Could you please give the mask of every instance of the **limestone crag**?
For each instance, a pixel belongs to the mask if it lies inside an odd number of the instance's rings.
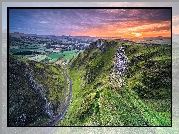
[[[118,49],[116,53],[114,62],[114,66],[116,70],[116,74],[119,75],[117,74],[121,75],[123,72],[124,74],[124,72],[127,68],[128,59],[125,55],[125,50],[124,49],[126,48],[122,47]]]
[[[26,62],[25,76],[29,78],[30,82],[33,87],[33,89],[37,92],[38,91],[39,92],[42,99],[45,100],[45,110],[49,117],[52,118],[54,117],[54,114],[50,107],[50,101],[49,104],[44,94],[42,93],[44,89],[43,89],[42,85],[38,84],[34,79],[31,73],[29,68],[29,64],[27,63]]]
[[[120,84],[117,86],[121,87],[123,85],[125,78],[126,77],[125,72],[128,68],[127,69],[128,59],[125,55],[125,48],[123,47],[119,47],[121,48],[118,48],[116,53],[114,57],[114,69],[113,67],[110,75],[110,79],[112,79],[116,81],[116,83]]]
[[[9,124],[11,126],[17,126],[22,125],[20,126],[25,126],[28,124],[32,123],[36,120],[41,116],[47,115],[50,117],[48,118],[53,118],[54,114],[50,103],[45,96],[43,86],[36,82],[36,81],[34,77],[31,72],[31,69],[29,64],[19,60],[10,57],[9,62],[9,117],[10,115]]]

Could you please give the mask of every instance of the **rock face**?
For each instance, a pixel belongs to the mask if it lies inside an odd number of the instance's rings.
[[[123,85],[125,77],[126,77],[125,72],[128,68],[127,69],[128,59],[125,55],[125,48],[123,47],[119,47],[121,48],[118,48],[116,53],[114,57],[114,68],[112,69],[112,73],[110,74],[110,78],[113,79],[119,83],[119,85],[117,86],[121,87]]]
[[[104,42],[101,38],[98,43],[97,41],[97,48],[100,49],[101,52],[99,53],[103,54],[106,50],[104,44]]]
[[[31,70],[28,63],[23,62],[15,59],[11,57],[9,59],[9,126],[26,126],[32,123],[38,119],[39,117],[48,116],[51,118],[53,117],[53,112],[50,107],[50,105],[42,91],[44,90],[42,86],[36,82],[32,74],[31,75]]]
[[[89,51],[93,49],[100,49],[101,53],[101,54],[105,52],[104,40],[102,39],[101,39],[97,40],[98,41],[91,43],[87,48],[86,46],[86,51]]]
[[[117,74],[121,75],[127,68],[128,59],[125,55],[125,50],[124,49],[126,48],[122,47],[118,49],[115,56],[114,62],[114,66],[116,70],[116,74],[119,75]]]
[[[50,108],[50,102],[49,104],[45,96],[42,92],[44,90],[42,86],[35,81],[31,73],[29,68],[29,64],[27,62],[26,64],[25,75],[30,82],[33,87],[34,90],[39,93],[41,98],[44,100],[45,100],[45,107],[44,105],[45,109],[46,115],[47,113],[49,117],[52,118],[54,117],[53,112]]]

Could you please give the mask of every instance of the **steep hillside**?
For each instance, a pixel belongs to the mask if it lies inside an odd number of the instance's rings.
[[[130,126],[171,126],[171,52],[171,46],[164,46],[160,45],[156,46],[152,46],[143,44],[137,44],[133,42],[117,40],[98,40],[90,45],[87,50],[80,54],[73,60],[69,66],[69,73],[73,83],[73,89],[72,102],[64,119],[58,124],[61,126]]]
[[[59,110],[64,90],[65,82],[65,80],[63,74],[63,70],[60,66],[50,65],[40,63],[33,61],[31,61],[13,56],[10,55],[9,60],[9,96],[9,126],[38,126],[45,125],[48,120],[53,118],[57,113]]]

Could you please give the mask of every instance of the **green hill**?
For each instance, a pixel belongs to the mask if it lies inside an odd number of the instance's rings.
[[[67,113],[63,120],[57,125],[62,126],[171,126],[171,46],[164,46],[160,45],[154,46],[142,44],[137,44],[133,42],[117,40],[103,40],[101,45],[101,40],[92,43],[84,52],[79,54],[76,58],[72,60],[69,66],[69,74],[73,82],[73,90],[72,101]],[[120,60],[116,61],[116,55],[120,56],[122,49],[125,51],[121,61],[126,61],[122,64],[123,70],[119,71],[121,67],[116,67],[120,64]],[[121,52],[116,52],[120,49]]]
[[[42,126],[46,124],[49,119],[56,115],[59,110],[66,83],[65,78],[63,74],[63,70],[60,66],[44,64],[16,57],[9,55],[9,72],[8,76],[9,82],[9,86],[8,90],[9,94],[9,126]]]

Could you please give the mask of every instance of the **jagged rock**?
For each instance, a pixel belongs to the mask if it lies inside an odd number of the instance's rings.
[[[125,72],[128,68],[127,67],[128,63],[128,59],[125,55],[125,47],[120,47],[119,50],[118,48],[114,58],[114,69],[115,73],[110,75],[110,78],[117,80],[119,82],[119,86],[122,86],[124,82],[125,76]]]
[[[117,74],[120,74],[124,72],[127,68],[128,58],[124,55],[125,53],[124,49],[126,49],[124,47],[120,47],[117,51],[115,56],[114,67],[116,68],[117,72]]]

